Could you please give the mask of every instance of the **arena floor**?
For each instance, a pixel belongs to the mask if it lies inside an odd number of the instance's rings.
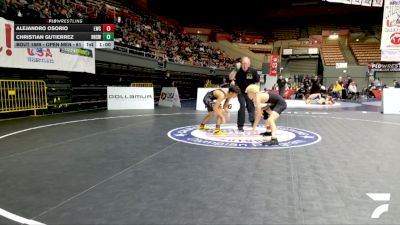
[[[226,129],[230,138],[221,141],[247,141],[246,145],[221,146],[215,140],[202,142],[196,137],[182,141],[177,141],[205,117],[205,112],[195,111],[192,107],[178,108],[158,108],[154,110],[116,111],[94,111],[25,118],[0,121],[0,224],[200,224],[400,224],[400,115],[381,115],[379,104],[363,104],[341,103],[341,107],[302,107],[293,105],[287,109],[278,122],[282,138],[288,141],[277,147],[260,146],[257,141],[261,136],[246,137],[247,132],[241,136],[234,131],[236,116],[231,119],[231,125],[221,128]],[[376,218],[371,218],[375,208],[387,204],[389,210]],[[374,201],[366,193],[383,193],[382,201]],[[304,139],[290,142],[296,136],[308,132]],[[213,138],[207,133],[197,133],[206,137]],[[382,206],[380,212],[386,211]]]

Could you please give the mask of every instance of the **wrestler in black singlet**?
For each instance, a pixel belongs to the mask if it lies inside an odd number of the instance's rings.
[[[218,90],[222,92],[226,96],[225,92],[221,89],[217,89],[212,91],[211,91],[207,93],[203,99],[203,102],[207,108],[208,113],[209,112],[213,111],[214,100],[218,99],[214,96],[214,91]]]
[[[287,107],[287,105],[285,101],[280,95],[272,93],[267,93],[269,94],[269,98],[267,102],[266,102],[269,106],[272,111],[274,111],[280,115]],[[263,115],[265,120],[268,119],[268,114],[264,109]]]

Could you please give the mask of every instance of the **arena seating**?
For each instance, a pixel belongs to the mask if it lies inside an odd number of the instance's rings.
[[[289,46],[289,48],[294,48],[292,49],[297,48],[321,48],[321,44],[317,43],[312,43],[304,44],[306,43],[300,44],[297,43],[293,44],[290,43]]]
[[[359,33],[364,32],[362,28],[358,25],[352,24],[338,24],[337,22],[333,23],[329,23],[317,21],[312,21],[308,26],[308,31],[309,35],[319,35],[321,34],[323,30],[333,31],[342,30],[348,30],[352,33]]]
[[[115,44],[130,48],[135,48],[139,51],[152,52],[155,58],[168,58],[168,61],[172,61],[178,63],[192,65],[201,67],[222,68],[230,68],[232,65],[234,60],[228,56],[222,51],[213,47],[209,43],[182,33],[175,27],[168,25],[157,19],[146,15],[139,15],[139,19],[136,21],[124,21],[119,24],[119,28],[117,31],[117,36],[118,40]]]
[[[298,27],[294,27],[290,28],[291,27],[279,27],[281,28],[274,29],[273,28],[272,33],[276,40],[291,40],[298,39],[300,36],[300,32]]]
[[[272,45],[256,44],[258,45],[253,44],[237,43],[235,44],[239,47],[237,48],[247,49],[255,53],[268,54],[270,54],[272,51],[273,47]]]
[[[340,48],[338,44],[330,44],[328,45],[326,44],[321,46],[321,52],[325,65],[329,66],[333,66],[337,64],[335,63],[341,62],[345,62],[345,60]]]
[[[371,62],[379,62],[381,58],[380,45],[379,43],[351,43],[350,46],[351,49],[359,64],[362,65],[366,65]]]

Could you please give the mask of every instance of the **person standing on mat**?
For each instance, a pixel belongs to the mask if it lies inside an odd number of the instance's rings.
[[[249,85],[246,89],[245,93],[247,93],[248,97],[254,102],[256,111],[254,124],[253,125],[253,134],[256,130],[256,128],[262,115],[264,119],[267,131],[265,133],[261,133],[261,135],[266,136],[271,136],[271,140],[261,143],[264,145],[279,145],[276,132],[277,130],[276,121],[280,115],[287,107],[286,101],[283,98],[283,97],[277,94],[264,92],[260,93],[258,85]],[[260,105],[267,103],[267,106],[263,107]]]
[[[245,122],[245,109],[247,109],[249,116],[249,120],[253,125],[254,119],[255,109],[253,103],[245,93],[245,91],[248,85],[255,84],[259,82],[260,78],[256,70],[250,67],[251,63],[249,57],[243,57],[240,63],[237,63],[235,69],[230,73],[229,77],[232,82],[231,84],[236,84],[240,89],[242,93],[238,95],[238,99],[240,106],[240,110],[239,108],[237,122],[238,130],[242,132],[244,131],[243,127]]]
[[[209,113],[201,122],[199,129],[202,130],[207,130],[210,128],[204,124],[208,123],[207,122],[213,118],[215,113],[217,116],[216,127],[213,133],[217,135],[222,135],[226,134],[220,128],[221,123],[225,123],[226,121],[224,114],[225,111],[229,119],[230,115],[229,109],[228,107],[230,99],[237,97],[241,92],[240,88],[236,86],[231,86],[226,93],[223,89],[218,89],[208,92],[204,97],[203,101]],[[221,104],[224,99],[225,101],[223,106],[221,109]]]

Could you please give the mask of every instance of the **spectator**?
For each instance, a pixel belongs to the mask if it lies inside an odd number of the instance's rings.
[[[158,68],[163,69],[167,68],[166,67],[166,63],[164,59],[164,57],[160,56],[159,55],[157,62],[157,64]]]
[[[394,88],[400,88],[400,82],[395,80],[394,81]]]
[[[342,86],[339,82],[338,80],[334,82],[336,83],[334,84],[332,92],[333,92],[333,97],[336,98],[340,99],[341,98],[342,90]]]
[[[283,97],[285,92],[286,84],[286,80],[282,77],[284,76],[280,75],[278,81],[277,79],[277,83],[279,91],[279,95]]]
[[[0,0],[0,15],[1,17],[5,17],[5,16],[7,13],[7,5],[5,0]]]
[[[375,81],[371,81],[367,89],[368,97],[374,97],[374,95],[372,91],[377,89],[374,82]]]
[[[40,18],[51,18],[51,16],[49,12],[49,10],[46,6],[44,9],[43,7],[41,14],[40,13]]]
[[[342,76],[339,76],[338,78],[338,82],[342,87],[343,89],[343,80]]]
[[[170,79],[170,75],[169,71],[166,71],[164,78],[162,82],[162,87],[174,87],[174,82]]]
[[[348,89],[349,86],[353,81],[350,75],[348,75],[347,78],[347,80],[343,86],[345,89]]]
[[[312,80],[311,79],[311,83],[310,94],[320,93],[321,89],[320,91],[320,84],[317,76],[314,76]]]
[[[61,8],[61,6],[58,10],[58,13],[56,17],[54,18],[61,19],[65,19],[69,18],[68,15],[67,10],[65,8]]]
[[[290,77],[289,77],[287,81],[287,88],[288,90],[292,89],[292,81]]]
[[[295,98],[296,99],[303,99],[306,94],[306,89],[305,91],[304,85],[303,83],[299,83],[299,85],[296,91]]]
[[[375,85],[377,89],[380,89],[382,85],[381,80],[380,82],[380,78],[377,78],[374,82]]]
[[[306,91],[306,93],[310,93],[309,92],[311,86],[311,82],[309,76],[310,75],[306,75],[304,79],[303,80],[303,84],[304,88]]]
[[[19,18],[20,9],[20,5],[14,0],[6,0],[6,6],[5,4],[6,10],[4,16],[6,19],[15,20],[18,16]]]
[[[273,83],[272,90],[278,90],[278,84],[276,82],[274,85]]]
[[[222,81],[220,87],[223,88],[227,88],[231,85],[227,82],[225,75],[222,79]]]
[[[356,100],[359,94],[358,89],[357,91],[357,87],[354,81],[352,81],[348,87],[348,96],[349,94],[348,98],[352,100]]]
[[[101,3],[98,7],[97,11],[96,12],[96,17],[97,21],[101,22],[105,21],[106,17],[106,7],[105,3]]]

